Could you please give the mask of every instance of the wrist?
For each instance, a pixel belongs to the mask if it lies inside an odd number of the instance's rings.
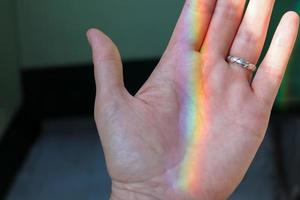
[[[141,193],[142,192],[130,191],[125,189],[121,189],[112,187],[111,196],[110,195],[110,200],[156,200],[157,198],[149,196],[149,195]]]
[[[166,191],[167,189],[163,186],[157,183],[152,182],[151,186],[147,184],[143,183],[133,183],[127,184],[129,183],[123,183],[115,181],[112,181],[112,187],[110,200],[163,200],[167,199],[166,195]]]

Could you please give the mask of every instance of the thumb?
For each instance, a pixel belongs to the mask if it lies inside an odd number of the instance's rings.
[[[87,33],[87,37],[91,47],[93,53],[94,73],[97,91],[97,95],[104,97],[124,87],[122,65],[121,58],[118,50],[115,44],[111,40],[110,38],[100,31],[96,29],[90,29]]]

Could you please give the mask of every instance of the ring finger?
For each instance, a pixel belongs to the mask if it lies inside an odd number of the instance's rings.
[[[251,63],[256,64],[259,58],[264,45],[271,16],[274,5],[275,0],[250,0],[249,4],[239,29],[230,49],[229,55],[241,58],[246,60]],[[252,78],[252,72],[249,70],[243,68],[237,64],[230,64],[233,70],[240,74],[250,82]]]

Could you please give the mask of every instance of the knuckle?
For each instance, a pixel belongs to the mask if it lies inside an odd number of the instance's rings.
[[[207,78],[211,78],[217,76],[219,80],[220,76],[220,74],[218,69],[219,69],[219,65],[217,61],[214,59],[204,59],[204,60],[201,65],[203,77],[204,75]]]
[[[244,44],[257,44],[259,41],[259,36],[254,32],[247,29],[248,30],[241,30],[238,34],[239,41],[240,41]]]
[[[222,3],[220,3],[220,5],[216,7],[216,9],[215,13],[220,15],[224,20],[238,20],[240,16],[239,8],[233,3],[230,1],[226,1]]]
[[[268,96],[267,97],[265,92],[264,95],[259,95],[258,97],[260,101],[261,109],[265,109],[271,106],[272,105],[273,105],[274,100]]]
[[[270,77],[269,82],[270,80],[270,84],[272,84],[276,85],[280,83],[284,76],[284,74],[279,66],[278,66],[274,64],[265,62],[264,64],[263,62],[263,68],[264,72],[266,75],[266,77]]]

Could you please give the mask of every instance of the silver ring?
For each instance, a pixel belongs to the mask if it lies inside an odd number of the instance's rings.
[[[255,72],[257,68],[256,65],[255,65],[244,59],[238,57],[232,56],[228,56],[227,58],[227,62],[239,64],[240,65],[244,68],[249,70],[253,72]]]

